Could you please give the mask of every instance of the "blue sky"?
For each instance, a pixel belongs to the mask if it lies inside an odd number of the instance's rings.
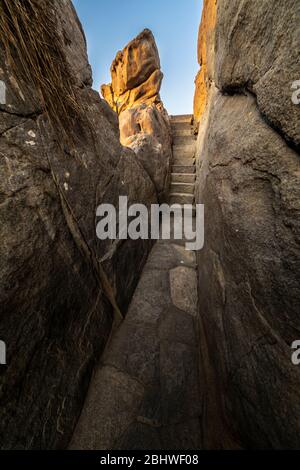
[[[72,0],[81,21],[87,38],[89,59],[93,70],[94,83],[93,87],[98,90],[101,84],[110,82],[110,65],[115,56],[117,51],[122,49],[127,43],[146,27],[152,30],[158,46],[161,60],[161,65],[164,76],[161,92],[161,96],[169,114],[181,114],[192,113],[194,86],[194,79],[198,70],[197,59],[197,37],[202,7],[202,0]]]

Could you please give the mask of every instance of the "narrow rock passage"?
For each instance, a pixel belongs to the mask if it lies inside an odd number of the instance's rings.
[[[183,240],[159,240],[152,249],[125,319],[110,341],[92,380],[85,404],[70,446],[71,449],[191,449],[202,448],[202,439],[200,423],[201,409],[201,398],[198,369],[197,312],[197,286],[196,257],[194,252],[186,251]]]

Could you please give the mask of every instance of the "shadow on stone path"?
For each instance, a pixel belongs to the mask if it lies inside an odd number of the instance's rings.
[[[202,447],[200,420],[202,403],[199,385],[198,366],[197,321],[197,281],[195,252],[186,251],[184,246],[173,241],[160,240],[154,246],[148,259],[125,319],[110,341],[92,380],[85,404],[70,446],[71,449],[121,449],[125,450],[143,449],[147,450],[172,449],[198,449]]]

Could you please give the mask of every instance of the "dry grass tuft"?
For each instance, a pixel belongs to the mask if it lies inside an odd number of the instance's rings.
[[[77,122],[80,121],[80,108],[77,103],[74,84],[68,69],[67,63],[57,31],[57,21],[52,1],[46,0],[0,0],[0,41],[3,46],[6,57],[16,76],[20,75],[27,81],[32,81],[38,91],[42,107],[47,114],[53,127],[63,133],[65,137],[69,138],[73,127],[72,121],[77,118]]]

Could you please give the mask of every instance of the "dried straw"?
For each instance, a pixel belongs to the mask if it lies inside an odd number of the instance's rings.
[[[74,84],[67,63],[57,31],[57,20],[52,1],[46,0],[0,0],[0,38],[7,60],[15,74],[33,83],[38,91],[42,108],[47,114],[53,127],[62,131],[66,136],[70,137],[70,132],[74,126],[72,122],[74,118],[80,118],[80,108],[77,102]]]

